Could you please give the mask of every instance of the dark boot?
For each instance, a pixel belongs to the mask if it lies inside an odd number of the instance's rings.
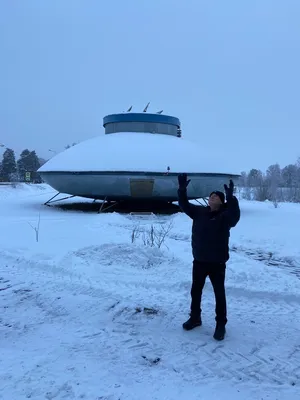
[[[183,323],[183,329],[187,330],[191,330],[197,327],[202,325],[202,322],[200,317],[193,317],[191,316],[187,321]]]
[[[213,336],[215,340],[216,340],[220,341],[224,339],[226,332],[225,325],[223,324],[217,323],[216,326],[215,331]]]

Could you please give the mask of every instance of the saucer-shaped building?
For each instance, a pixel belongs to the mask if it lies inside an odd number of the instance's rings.
[[[223,190],[223,185],[230,179],[237,181],[239,174],[235,172],[226,170],[226,165],[216,170],[214,158],[201,146],[182,138],[179,119],[170,115],[144,113],[128,113],[114,114],[104,117],[103,124],[105,132],[98,136],[82,142],[58,154],[52,158],[38,170],[43,180],[59,192],[87,198],[114,201],[135,199],[173,201],[177,201],[178,173],[186,172],[191,182],[188,187],[188,197],[192,199],[208,197],[212,190]]]

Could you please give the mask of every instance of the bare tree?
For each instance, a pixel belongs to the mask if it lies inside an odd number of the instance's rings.
[[[142,232],[142,241],[145,246],[161,248],[163,244],[167,247],[166,243],[166,239],[168,236],[170,232],[173,227],[173,223],[171,221],[170,223],[165,225],[161,225],[158,227],[156,227],[152,224],[148,230],[141,231],[141,229],[137,226],[135,226],[131,232],[131,241],[133,244],[140,235]]]
[[[282,178],[281,169],[279,165],[280,164],[272,164],[268,169],[266,175],[266,182],[268,190],[268,199],[271,200],[276,208],[278,207],[278,201],[282,200],[279,191],[281,185],[282,187]]]
[[[251,169],[248,174],[242,171],[240,182],[242,197],[248,200],[252,200],[262,201],[269,200],[273,201],[275,207],[277,207],[279,201],[300,202],[300,156],[296,163],[287,165],[282,170],[278,164],[271,165],[267,170],[265,174],[261,171],[257,169]]]
[[[39,216],[37,226],[33,226],[32,224],[28,222],[28,223],[35,232],[36,240],[36,242],[39,242],[39,238],[40,222],[40,213]]]

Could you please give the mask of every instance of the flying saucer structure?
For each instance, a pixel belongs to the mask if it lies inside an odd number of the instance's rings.
[[[191,181],[188,187],[188,199],[205,198],[214,190],[223,190],[223,186],[230,178],[236,182],[240,175],[235,171],[228,171],[225,164],[216,169],[216,161],[209,151],[194,143],[184,139],[181,134],[181,126],[178,118],[158,113],[154,115],[145,111],[141,113],[125,113],[108,115],[103,118],[104,133],[98,136],[82,142],[56,155],[41,167],[38,171],[44,181],[60,193],[87,198],[112,201],[131,200],[160,200],[170,202],[177,201],[178,173],[186,172]]]

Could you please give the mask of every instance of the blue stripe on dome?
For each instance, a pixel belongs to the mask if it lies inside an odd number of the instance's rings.
[[[108,115],[103,118],[103,126],[110,123],[125,122],[142,122],[163,123],[180,127],[180,121],[178,118],[171,116],[159,114],[141,113],[122,113],[120,114],[114,114]]]

